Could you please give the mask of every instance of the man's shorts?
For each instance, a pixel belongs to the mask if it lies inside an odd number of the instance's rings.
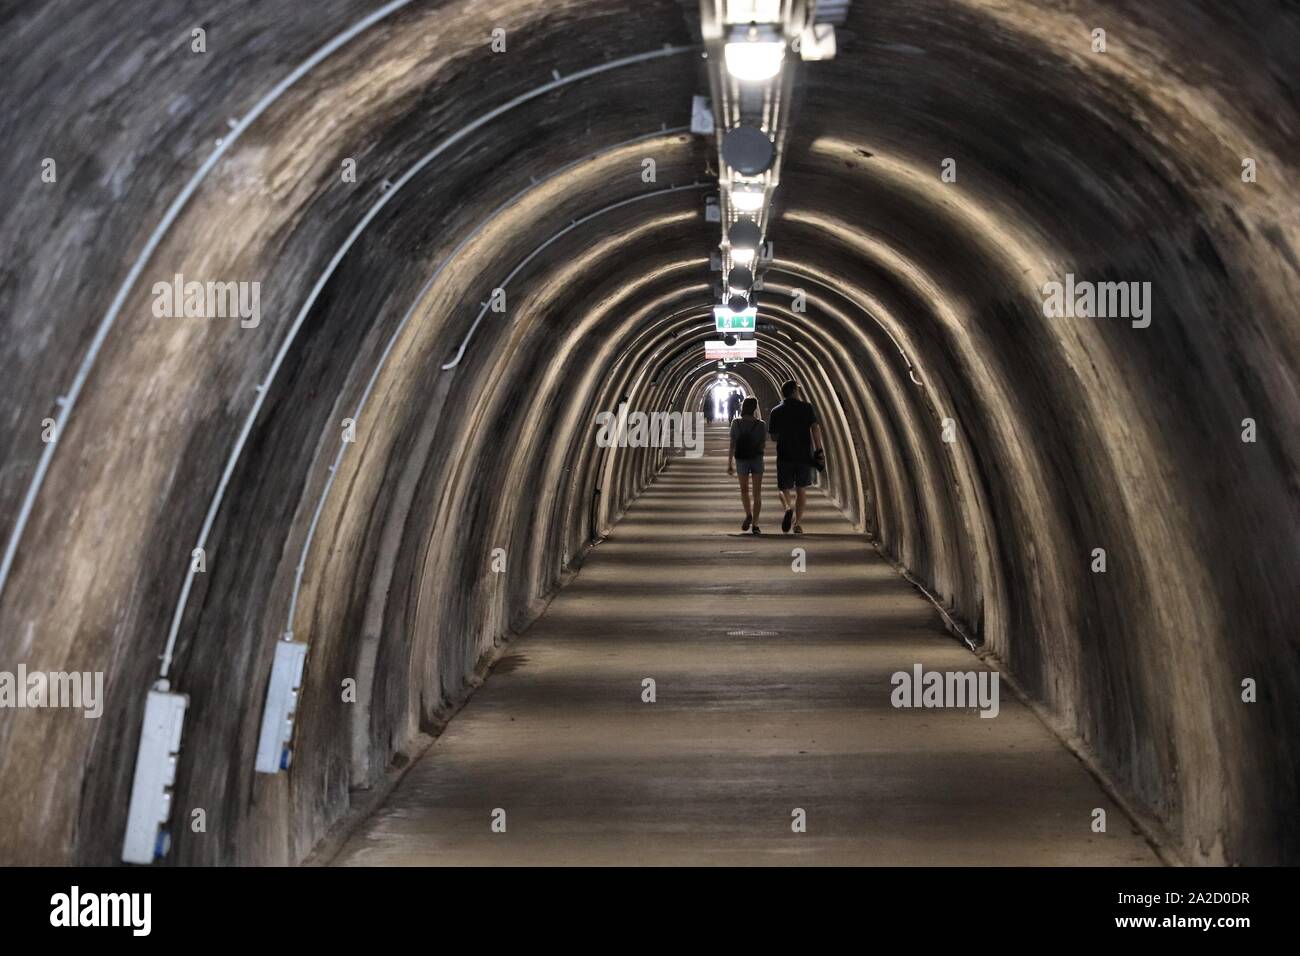
[[[795,487],[807,487],[812,485],[815,470],[812,465],[804,462],[784,461],[777,459],[777,481],[779,490],[788,490]]]
[[[760,476],[764,475],[764,459],[760,456],[747,459],[735,459],[737,475],[743,477],[751,475]]]

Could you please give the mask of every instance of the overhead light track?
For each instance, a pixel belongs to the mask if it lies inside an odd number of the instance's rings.
[[[815,0],[701,0],[701,28],[708,68],[712,111],[712,133],[717,141],[719,194],[717,209],[710,208],[710,221],[718,220],[721,233],[715,268],[721,268],[723,306],[738,311],[752,307],[754,290],[762,288],[758,270],[771,259],[771,245],[767,238],[772,200],[780,180],[781,161],[791,121],[791,106],[798,61],[828,59],[835,54],[834,24],[843,22],[848,3],[820,4]]]

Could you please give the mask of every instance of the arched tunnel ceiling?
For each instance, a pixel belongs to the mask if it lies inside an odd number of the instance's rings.
[[[107,673],[104,720],[55,724],[23,711],[0,726],[0,857],[105,863],[117,859],[130,780],[112,769],[132,760],[144,697],[163,657],[191,702],[177,792],[223,817],[224,844],[179,840],[178,862],[297,862],[393,757],[459,700],[498,638],[525,625],[665,460],[651,450],[604,454],[587,438],[595,414],[619,403],[692,411],[715,367],[682,345],[709,325],[717,228],[704,219],[704,196],[717,185],[713,141],[688,133],[691,97],[706,87],[692,3],[430,2],[212,3],[200,24],[174,5],[121,2],[112,29],[70,0],[5,13],[6,182],[21,184],[3,217],[4,412],[0,451],[0,660]],[[1173,846],[1193,862],[1275,862],[1300,856],[1295,807],[1300,574],[1297,444],[1300,426],[1296,168],[1300,17],[1276,4],[1186,3],[1175,18],[1150,5],[901,0],[852,6],[834,61],[803,64],[770,232],[776,254],[763,282],[759,361],[733,371],[768,406],[786,375],[798,377],[828,418],[835,502],[941,604]],[[250,766],[273,641],[288,629],[312,645],[293,777],[256,778]],[[1045,319],[1042,284],[1066,274],[1152,283],[1150,322]],[[260,283],[260,322],[159,317],[156,286],[178,276]],[[480,587],[488,551],[505,544],[513,556],[502,588]],[[82,769],[81,784],[24,771],[37,757]],[[1273,690],[1243,710],[1239,682],[1267,675]],[[345,679],[361,688],[354,711],[331,705]],[[190,53],[192,26],[207,27],[208,53]],[[43,157],[57,159],[58,183],[37,181]],[[1105,27],[1110,51],[1093,54],[1088,36]],[[1258,422],[1259,443],[1240,442],[1243,418]],[[1111,562],[1106,576],[1088,572],[1097,547]],[[1242,182],[1243,157],[1257,161],[1258,182]],[[506,53],[488,47],[495,27],[507,31]],[[356,443],[339,442],[345,418],[356,421]],[[78,60],[74,36],[99,52]]]

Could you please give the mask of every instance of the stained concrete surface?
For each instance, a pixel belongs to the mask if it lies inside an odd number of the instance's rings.
[[[980,718],[975,710],[901,710],[889,705],[894,671],[984,669],[978,659],[946,633],[935,610],[881,558],[823,495],[813,494],[802,537],[781,535],[774,462],[768,462],[761,538],[738,533],[742,513],[733,478],[726,476],[721,425],[712,427],[705,457],[673,459],[536,623],[507,650],[489,677],[377,812],[350,837],[333,862],[344,865],[757,864],[1151,865],[1159,862],[1153,851],[1075,758],[1004,685],[997,718]],[[1093,809],[1106,809],[1108,833],[1092,833]],[[791,832],[793,809],[806,810],[807,833]],[[642,680],[655,679],[657,701],[642,703]],[[806,572],[792,571],[794,547],[806,550]],[[495,809],[506,811],[506,833],[490,830]]]
[[[174,805],[208,809],[207,834],[175,826],[171,864],[296,864],[354,807],[350,800],[462,697],[483,651],[526,622],[659,464],[639,448],[605,454],[588,439],[594,414],[619,407],[679,410],[716,372],[699,358],[713,300],[706,260],[719,235],[703,212],[715,141],[679,132],[706,83],[695,0],[414,0],[373,23],[386,0],[205,0],[118,0],[111,18],[79,0],[41,0],[0,10],[0,111],[8,134],[0,168],[12,191],[0,214],[0,545],[15,558],[0,593],[0,668],[104,672],[103,719],[10,710],[0,724],[0,862],[111,864],[119,858],[145,698],[175,624],[174,688],[190,697]],[[1087,747],[1127,803],[1160,823],[1188,863],[1271,864],[1300,861],[1300,387],[1300,219],[1293,185],[1299,176],[1300,8],[1288,0],[1188,0],[1173,10],[1141,0],[879,0],[851,4],[834,61],[802,64],[772,223],[775,259],[763,277],[759,357],[736,374],[760,394],[798,376],[824,411],[837,472],[826,494],[993,652],[1047,719]],[[259,775],[252,768],[275,642],[289,627],[311,646],[290,773]],[[1152,283],[1152,323],[1045,318],[1041,288],[1065,277]],[[196,280],[262,282],[262,323],[156,317],[151,287],[179,273]],[[485,294],[509,277],[509,315],[477,318]],[[497,590],[481,587],[494,548],[512,556]],[[358,418],[357,440],[335,466],[342,417]],[[509,53],[493,54],[485,40],[495,24],[509,28]],[[208,26],[209,53],[190,50],[196,18]],[[1094,54],[1089,33],[1101,25],[1110,50]],[[942,158],[957,160],[957,181],[940,179]],[[357,159],[357,182],[339,177],[344,158]],[[643,159],[657,160],[658,183],[643,182]],[[442,368],[475,327],[461,364]],[[40,176],[44,158],[57,160],[57,183]],[[201,541],[209,570],[188,571]],[[66,418],[49,444],[44,419]]]

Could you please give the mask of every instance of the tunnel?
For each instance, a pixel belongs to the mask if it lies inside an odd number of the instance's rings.
[[[1300,10],[1281,1],[854,0],[850,1],[368,0],[117,0],[111,6],[42,0],[0,12],[4,134],[0,461],[0,671],[13,675],[0,719],[0,863],[122,865],[135,808],[158,833],[152,866],[288,866],[342,855],[390,806],[453,805],[480,828],[468,858],[509,863],[491,827],[503,807],[514,835],[548,812],[531,794],[579,806],[610,845],[582,859],[611,863],[630,839],[654,843],[656,809],[685,799],[651,770],[666,765],[740,816],[710,838],[727,862],[752,862],[750,760],[784,780],[815,775],[840,811],[772,796],[777,840],[798,806],[828,842],[868,812],[885,814],[900,843],[826,844],[806,862],[981,861],[944,841],[957,825],[990,845],[1050,803],[1085,849],[988,857],[1012,863],[1098,859],[1215,866],[1300,863],[1300,205]],[[705,426],[703,451],[596,441],[601,413],[698,414],[724,374],[768,417],[792,380],[818,413],[825,453],[802,537],[782,531],[773,467],[767,469],[762,536],[741,531],[725,421]],[[1002,714],[926,716],[890,707],[890,684],[854,671],[868,656],[905,675],[914,665],[1001,675]],[[737,259],[727,135],[744,126],[771,146],[752,267]],[[731,29],[766,16],[785,58],[764,93],[727,77],[722,51]],[[98,713],[30,704],[18,673],[99,675]],[[728,363],[705,356],[739,271],[756,357]],[[637,719],[692,721],[647,743],[622,793],[596,765],[635,745]],[[1133,291],[1127,315],[1090,315],[1073,293],[1087,284]],[[784,736],[820,702],[835,711],[818,743]],[[880,741],[905,720],[904,738],[930,755],[924,774]],[[741,716],[772,730],[762,759],[744,748]],[[484,779],[536,762],[497,803]],[[158,793],[149,745],[172,761]],[[566,859],[559,825],[544,852]]]

